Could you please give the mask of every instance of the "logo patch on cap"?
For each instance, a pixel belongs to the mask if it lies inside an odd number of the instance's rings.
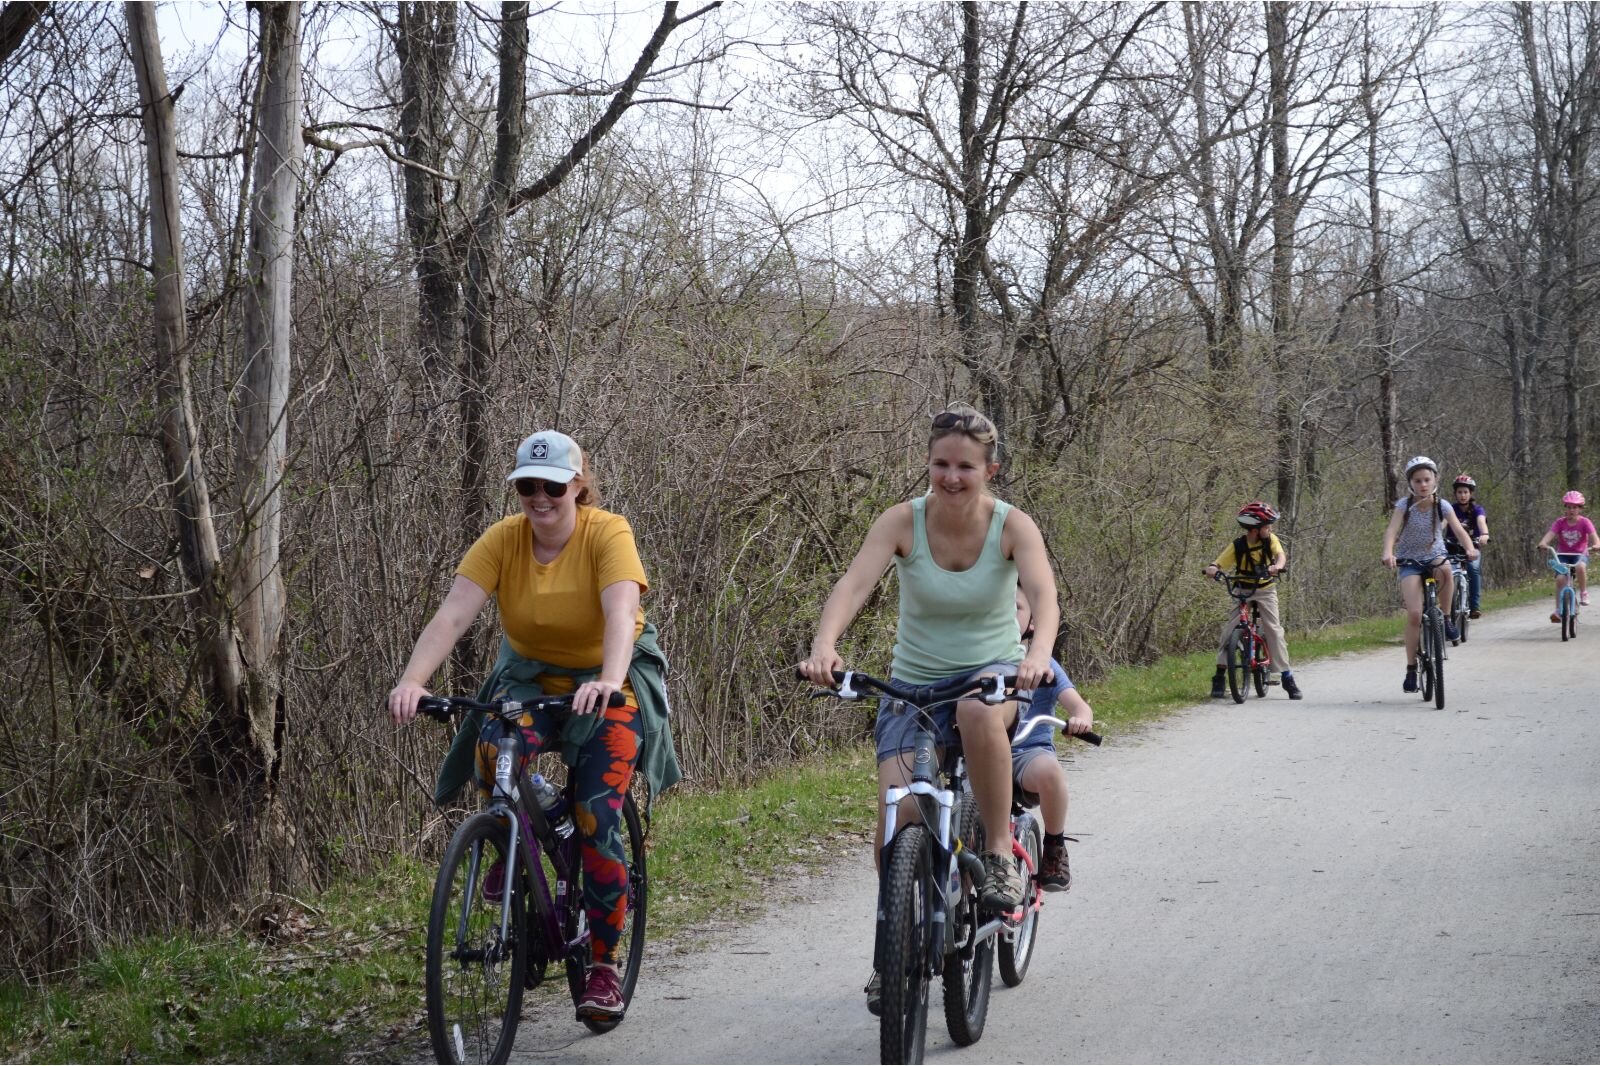
[[[549,446],[548,442],[543,440],[538,440],[533,443],[530,449],[530,459],[537,460],[548,459]]]

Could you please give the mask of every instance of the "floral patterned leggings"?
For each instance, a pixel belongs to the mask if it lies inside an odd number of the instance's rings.
[[[602,724],[580,752],[577,766],[571,770],[576,783],[574,820],[580,835],[585,904],[591,935],[593,962],[613,966],[617,946],[626,923],[628,882],[621,810],[638,758],[642,734],[640,713],[631,696],[629,705],[601,710]],[[559,743],[568,714],[523,714],[520,725],[524,742],[523,765],[553,743]],[[498,741],[508,727],[498,719],[490,719],[483,727],[477,749],[477,777],[480,794],[487,798],[493,777]],[[546,683],[546,691],[559,686]],[[546,682],[569,679],[544,678]]]

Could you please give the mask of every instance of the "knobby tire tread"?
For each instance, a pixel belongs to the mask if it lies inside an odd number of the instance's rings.
[[[929,993],[928,952],[934,948],[925,942],[931,931],[931,847],[925,826],[909,824],[896,833],[885,876],[881,986],[880,1053],[882,1063],[921,1063],[925,1044]]]

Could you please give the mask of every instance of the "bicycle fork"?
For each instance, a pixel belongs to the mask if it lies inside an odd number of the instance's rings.
[[[951,790],[939,788],[934,778],[934,739],[930,733],[918,736],[913,756],[913,775],[910,785],[889,787],[885,793],[884,842],[879,854],[879,881],[874,943],[874,968],[882,974],[885,963],[883,956],[885,936],[887,876],[893,842],[897,834],[899,803],[909,796],[915,796],[925,825],[929,825],[934,869],[925,890],[930,900],[932,913],[926,943],[941,945],[925,963],[933,974],[942,969],[943,956],[951,949],[954,932],[949,926],[949,899],[960,892],[960,871],[963,865],[952,852],[950,827],[955,797]],[[972,858],[963,848],[957,855]],[[928,815],[936,812],[931,824]],[[981,877],[981,861],[977,866]]]

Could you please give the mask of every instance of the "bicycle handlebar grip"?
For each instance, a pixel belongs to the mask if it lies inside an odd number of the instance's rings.
[[[1087,731],[1081,734],[1068,734],[1074,738],[1096,746],[1100,746],[1103,740],[1102,736],[1091,731]]]
[[[609,697],[607,706],[611,708],[621,707],[626,705],[626,696],[619,690],[611,693]]]
[[[845,677],[845,672],[841,671],[832,671],[833,680],[837,684],[842,684]],[[795,676],[797,680],[804,682],[810,681],[798,665],[795,669]]]
[[[417,709],[419,713],[441,722],[448,722],[450,704],[448,700],[433,696],[426,696],[419,699]]]

